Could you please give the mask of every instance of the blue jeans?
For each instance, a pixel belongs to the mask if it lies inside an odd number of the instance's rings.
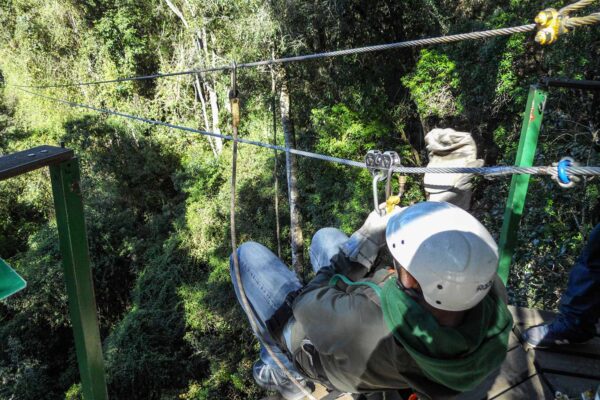
[[[592,231],[587,243],[570,273],[567,288],[561,299],[560,310],[561,315],[558,320],[569,333],[575,336],[574,339],[584,341],[592,338],[595,333],[595,324],[600,317],[600,223]]]
[[[253,331],[261,344],[260,358],[263,362],[277,368],[275,363],[265,348],[265,344],[270,346],[280,361],[291,371],[296,371],[293,365],[269,334],[265,323],[283,303],[288,293],[300,289],[302,285],[295,273],[286,266],[276,255],[263,245],[255,242],[246,242],[238,247],[238,256],[240,267],[241,280],[248,300],[258,321],[258,331]],[[339,252],[339,247],[349,239],[344,233],[335,228],[322,228],[313,237],[309,251],[312,268],[316,272],[322,267],[330,265],[330,259]],[[241,305],[241,299],[235,276],[232,259],[230,262],[230,271],[236,295]]]

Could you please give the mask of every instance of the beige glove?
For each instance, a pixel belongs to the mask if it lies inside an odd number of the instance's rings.
[[[396,206],[391,213],[386,213],[381,217],[378,212],[374,210],[369,214],[362,227],[353,234],[346,243],[341,246],[342,251],[351,260],[359,263],[369,270],[375,261],[379,253],[380,249],[386,245],[385,233],[387,224],[390,218],[402,210],[403,208]],[[386,203],[381,203],[380,209],[385,210]]]
[[[453,129],[434,129],[424,136],[429,154],[429,162],[428,167],[483,167],[483,159],[477,159],[477,146],[470,133],[466,132],[458,132]],[[456,205],[466,210],[470,209],[470,203],[472,192],[472,174],[440,174],[426,173],[424,179],[424,185],[430,201],[445,201]]]

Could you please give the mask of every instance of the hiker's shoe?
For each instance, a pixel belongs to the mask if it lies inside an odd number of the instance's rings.
[[[282,370],[277,367],[274,367],[259,360],[253,366],[253,376],[257,384],[261,387],[267,390],[279,392],[284,399],[289,400],[299,400],[305,397],[304,393],[291,381],[289,379]],[[306,389],[310,392],[306,385],[306,380],[294,371],[290,371],[297,381]]]
[[[525,342],[536,348],[547,348],[570,344],[573,343],[582,343],[590,339],[584,332],[579,332],[571,327],[559,317],[552,322],[532,327],[523,332],[522,337]]]

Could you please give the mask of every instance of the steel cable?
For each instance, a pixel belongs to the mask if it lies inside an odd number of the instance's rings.
[[[76,86],[85,86],[124,82],[131,81],[144,80],[168,77],[179,76],[211,71],[213,69],[207,69],[203,70],[190,70],[168,73],[160,73],[148,75],[121,78],[106,80],[60,84],[40,85],[11,85],[18,88],[34,88],[38,89],[71,87]],[[218,68],[214,71],[221,70],[221,69]]]
[[[403,167],[394,167],[394,172],[405,174],[420,174],[429,173],[442,174],[454,173],[483,175],[489,177],[519,174],[542,175],[557,176],[557,168],[550,166],[535,166],[529,167],[507,166],[475,167]],[[37,96],[74,107],[87,109],[109,115],[113,115],[159,126],[220,138],[224,140],[235,140],[232,136],[168,123],[116,111],[73,102],[49,96],[19,88],[18,90]],[[290,153],[309,158],[360,168],[367,168],[365,163],[297,149],[285,147],[243,138],[237,138],[237,142],[246,144]],[[600,176],[600,167],[588,166],[570,166],[565,168],[569,175]]]
[[[349,55],[411,47],[452,43],[465,40],[471,40],[484,39],[497,36],[502,36],[533,31],[536,27],[536,24],[528,24],[519,26],[451,35],[445,36],[412,40],[341,50],[266,60],[237,64],[237,68],[249,68],[294,62]],[[109,80],[102,80],[85,82],[42,85],[11,85],[20,88],[39,89],[94,85],[151,79],[204,73],[231,70],[231,65],[220,66],[202,69],[197,69],[168,73],[160,73],[149,75],[120,78]]]
[[[565,21],[564,26],[568,28],[574,28],[583,26],[596,24],[600,23],[600,12],[596,12],[591,14],[587,16],[579,17],[570,17]]]
[[[233,140],[232,136],[213,132],[200,130],[193,128],[172,124],[156,120],[141,117],[121,112],[68,101],[37,93],[21,88],[17,89],[30,94],[67,105],[76,108],[83,108],[109,115],[113,115],[125,118],[178,130],[201,134],[201,135],[215,137],[227,140]],[[329,156],[281,146],[242,138],[238,138],[238,142],[242,143],[295,154],[306,157],[357,167],[367,168],[364,163]]]
[[[567,14],[573,11],[576,11],[584,8],[594,3],[597,0],[581,0],[571,4],[570,4],[560,9],[559,12],[561,14]]]
[[[527,167],[505,166],[496,166],[494,167],[397,167],[393,170],[398,173],[411,174],[438,173],[465,173],[494,176],[517,174],[548,175],[556,175],[556,167],[541,166]],[[145,118],[117,111],[90,106],[44,95],[23,89],[18,89],[24,92],[74,107],[87,109],[105,114],[118,116],[172,129],[180,130],[218,138],[225,140],[233,140],[232,136],[197,129]],[[366,163],[290,148],[243,138],[237,138],[238,142],[246,144],[290,153],[306,157],[354,167],[366,168]],[[579,167],[571,166],[566,169],[571,175],[600,175],[600,167]]]

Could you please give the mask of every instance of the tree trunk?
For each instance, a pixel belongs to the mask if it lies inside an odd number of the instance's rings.
[[[215,133],[219,134],[221,133],[219,125],[219,114],[218,99],[217,94],[215,89],[207,85],[204,86],[208,89],[212,119],[212,127],[211,131]],[[222,139],[218,137],[214,137],[214,145],[217,152],[219,154],[221,153],[223,145]]]
[[[189,28],[189,24],[188,24],[186,19],[184,18],[183,14],[176,5],[169,0],[165,0],[165,1],[171,10],[175,13],[177,17],[181,20],[187,30]]]
[[[419,152],[416,148],[411,142],[405,132],[404,129],[401,129],[400,134],[403,141],[410,145],[413,156],[415,161],[415,165],[421,166],[421,160]]]
[[[212,86],[205,80],[204,88],[208,91],[211,110],[212,122],[212,131],[216,133],[221,133],[219,125],[219,111],[217,91],[217,84],[216,79],[213,74],[211,78],[212,82]],[[204,66],[215,66],[215,62],[216,54],[208,50],[208,37],[205,27],[202,30],[202,40],[201,42],[204,47],[204,57],[205,59]],[[219,154],[222,151],[223,143],[221,138],[215,138],[215,146]]]
[[[197,96],[197,99],[201,101],[202,112],[204,121],[204,130],[211,130],[216,133],[221,133],[219,126],[219,115],[218,98],[216,90],[216,82],[213,77],[213,86],[209,85],[201,76],[196,75],[193,85]],[[214,66],[214,52],[211,60],[207,42],[207,31],[203,28],[201,33],[197,28],[192,33],[192,38],[201,67],[205,68],[209,66]],[[182,11],[170,0],[165,0],[166,4],[181,21],[187,32],[192,29],[184,16]],[[217,156],[222,152],[223,142],[221,138],[212,137],[206,136],[214,155]],[[210,106],[212,121],[212,130],[208,123],[207,111],[206,94],[207,92]]]
[[[292,259],[292,267],[300,276],[303,266],[303,236],[301,226],[301,220],[298,208],[298,202],[299,196],[297,188],[297,168],[296,157],[292,154],[286,151],[286,167],[288,190],[290,213],[290,228]],[[286,148],[290,148],[294,140],[294,129],[290,114],[290,101],[289,94],[286,82],[284,77],[282,84],[280,95],[280,105],[282,124]]]
[[[274,165],[273,169],[274,185],[274,201],[276,228],[276,238],[278,255],[280,259],[281,257],[280,223],[279,214],[279,191],[278,168],[278,154],[277,150],[274,150]],[[276,82],[276,76],[274,68],[271,68],[271,84],[272,95],[273,139],[273,144],[277,146],[277,128],[276,105],[277,101]]]
[[[197,101],[199,100],[201,104],[201,108],[204,124],[204,130],[209,131],[211,130],[208,118],[207,111],[207,106],[206,101],[204,97],[202,86],[199,76],[195,75],[194,85],[196,96]],[[215,144],[214,137],[207,136],[211,149],[215,157],[219,156],[220,151]]]

